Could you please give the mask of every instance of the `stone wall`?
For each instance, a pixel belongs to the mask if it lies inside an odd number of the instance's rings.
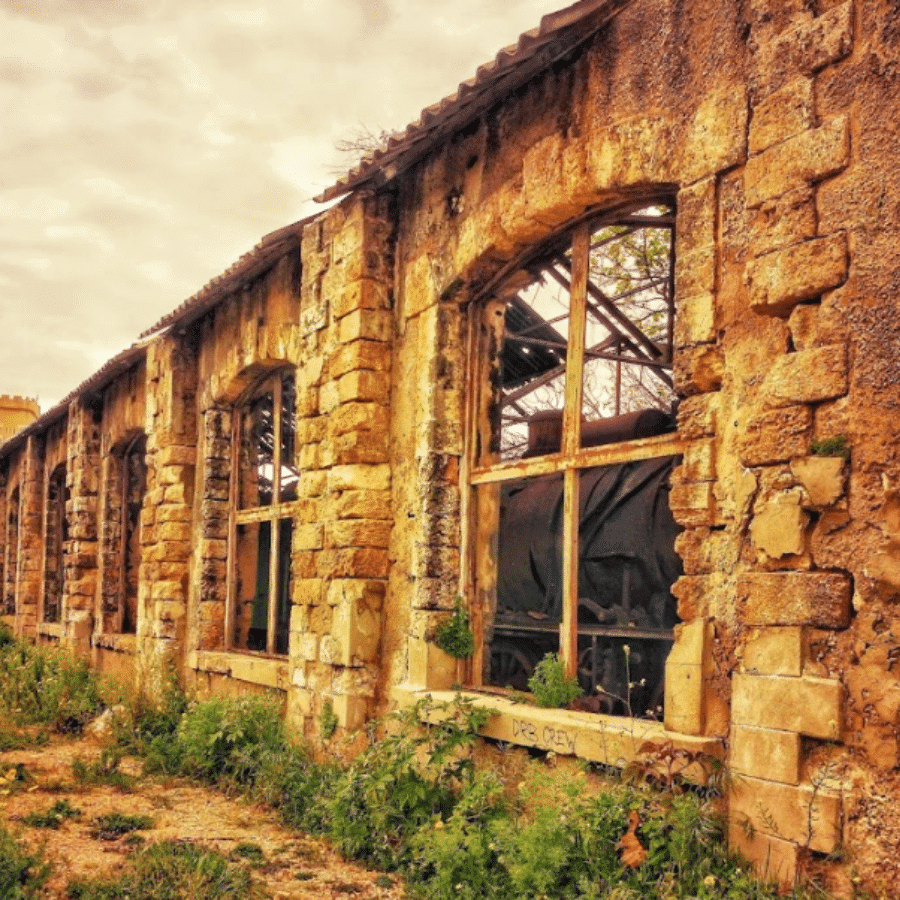
[[[723,756],[738,777],[730,796],[731,840],[768,875],[787,881],[803,866],[848,892],[852,866],[875,891],[897,882],[900,796],[900,616],[900,466],[896,447],[898,322],[896,315],[900,175],[890,123],[900,118],[897,14],[888,0],[752,0],[748,3],[634,0],[612,22],[471,122],[442,138],[413,166],[356,192],[296,230],[291,246],[242,278],[226,277],[148,341],[138,360],[72,401],[64,412],[0,452],[0,531],[8,622],[22,635],[38,630],[46,477],[64,460],[69,493],[60,640],[110,671],[130,671],[152,689],[171,665],[200,692],[277,691],[295,732],[316,740],[323,714],[332,709],[344,734],[419,694],[477,680],[478,664],[456,662],[434,645],[434,630],[461,597],[477,629],[489,598],[478,579],[478,559],[497,537],[474,510],[472,427],[483,365],[472,359],[490,289],[541,243],[596,212],[663,198],[676,208],[674,370],[679,422],[664,451],[681,455],[669,494],[684,572],[674,586],[680,620],[666,665],[665,722],[640,722],[641,736]],[[288,653],[239,650],[234,630],[237,439],[247,394],[276,372],[296,381],[295,495],[279,505],[292,530]],[[146,494],[140,521],[141,556],[136,635],[117,634],[111,618],[120,605],[121,479],[116,453],[146,434]],[[552,748],[515,730],[514,721],[592,742],[588,759],[616,763],[634,751],[636,722],[557,711],[520,714],[506,701],[489,734],[532,747]],[[650,444],[595,448],[594,464],[654,455]],[[613,760],[597,748],[600,731],[617,750]],[[839,849],[850,864],[829,862]]]

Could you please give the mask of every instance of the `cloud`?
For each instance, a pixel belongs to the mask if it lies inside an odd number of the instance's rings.
[[[334,168],[350,167],[333,146],[361,123],[374,130],[403,128],[425,106],[456,90],[458,84],[547,12],[545,0],[331,0],[311,0],[0,0],[0,114],[4,123],[0,147],[0,392],[40,393],[45,402],[59,399],[113,354],[252,248],[262,235],[309,213],[309,196],[335,181]]]

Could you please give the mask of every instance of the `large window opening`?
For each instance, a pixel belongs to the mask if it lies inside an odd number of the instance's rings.
[[[675,398],[671,373],[674,323],[673,260],[674,207],[669,202],[644,203],[579,223],[521,260],[482,303],[473,348],[475,395],[471,446],[473,619],[482,635],[473,673],[474,683],[524,690],[536,664],[546,653],[558,653],[586,693],[581,707],[611,714],[662,717],[664,667],[677,617],[671,586],[681,571],[673,543],[678,530],[668,506],[669,475],[677,460],[665,435],[675,429]]]
[[[138,594],[142,553],[141,530],[141,517],[146,491],[147,474],[146,457],[146,435],[139,434],[110,454],[106,466],[103,554],[102,600],[104,633],[121,634],[136,634],[138,619]]]
[[[291,553],[293,530],[293,504],[297,497],[298,470],[295,459],[296,400],[294,373],[282,371],[268,376],[256,385],[236,410],[233,441],[236,456],[233,469],[232,490],[231,563],[233,576],[230,580],[229,616],[231,648],[280,655],[288,653],[291,594]]]
[[[66,505],[69,498],[69,490],[66,485],[66,467],[63,462],[55,468],[48,478],[45,505],[44,547],[45,545],[43,607],[42,616],[44,622],[53,623],[60,622],[64,587],[64,565],[65,549],[68,538],[68,527],[66,513]]]

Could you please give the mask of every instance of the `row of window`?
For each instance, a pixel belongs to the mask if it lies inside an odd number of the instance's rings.
[[[677,459],[651,442],[640,460],[599,466],[597,447],[667,434],[676,428],[672,367],[675,304],[672,278],[674,210],[670,202],[643,202],[577,223],[510,267],[473,311],[473,348],[468,376],[475,392],[463,491],[466,496],[464,582],[479,634],[472,683],[524,689],[537,662],[548,652],[559,653],[601,711],[656,715],[661,712],[664,664],[677,615],[670,587],[681,571],[673,545],[677,530],[668,506],[669,475]],[[298,485],[294,372],[281,369],[263,376],[233,409],[229,491],[228,575],[225,590],[227,648],[280,655],[287,654],[291,600],[291,550]],[[133,632],[137,626],[141,514],[146,486],[145,439],[141,435],[108,459],[104,486],[101,589],[104,632]],[[68,491],[62,466],[46,480],[43,619],[58,621],[64,589]],[[20,516],[18,486],[10,493],[6,547],[16,547]],[[5,611],[14,611],[15,554],[7,553]]]

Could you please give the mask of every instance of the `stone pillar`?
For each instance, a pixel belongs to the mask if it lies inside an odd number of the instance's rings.
[[[16,592],[16,618],[15,633],[21,637],[35,637],[40,592],[43,575],[43,485],[44,440],[42,435],[29,435],[24,451],[20,485],[21,497],[19,531],[19,556]]]
[[[193,340],[190,336],[164,335],[147,347],[146,421],[147,445],[147,481],[144,505],[141,516],[141,559],[138,604],[138,680],[150,693],[159,691],[169,667],[182,665],[185,648],[188,581],[191,552],[197,431],[196,408],[197,359]]]
[[[312,731],[324,705],[331,705],[342,728],[355,730],[374,714],[381,632],[381,611],[389,568],[388,547],[392,515],[388,455],[390,436],[389,414],[393,324],[390,302],[392,277],[391,225],[388,210],[370,199],[356,198],[321,217],[304,231],[301,328],[308,362],[298,368],[298,464],[302,473],[299,488],[302,511],[294,531],[293,568],[295,604],[291,622],[292,689],[289,694],[289,714],[294,727]]]
[[[90,397],[82,397],[72,401],[68,409],[66,475],[69,492],[66,508],[68,523],[68,538],[65,549],[65,577],[62,607],[63,643],[79,653],[89,654],[97,590],[98,556],[98,497],[100,477],[100,437],[101,405]]]

